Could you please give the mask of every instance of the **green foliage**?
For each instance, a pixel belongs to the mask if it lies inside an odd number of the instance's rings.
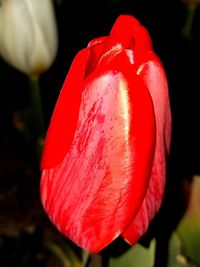
[[[177,230],[180,236],[183,243],[183,253],[194,262],[199,266],[200,264],[200,216],[194,216],[190,217],[184,217],[182,221],[180,223]]]
[[[189,189],[190,194],[189,195],[187,208],[185,214],[184,214],[171,238],[169,245],[169,262],[168,267],[175,267],[179,266],[192,267],[196,267],[200,266],[200,175],[194,175],[189,185]]]
[[[146,248],[139,244],[137,244],[131,248],[125,253],[122,256],[114,258],[111,258],[109,262],[109,267],[133,267],[137,266],[146,267],[153,267],[154,263],[154,256],[156,245],[156,241],[157,240],[153,239],[150,244],[149,248]]]

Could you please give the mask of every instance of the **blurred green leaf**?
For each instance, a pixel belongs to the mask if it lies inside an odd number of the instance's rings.
[[[109,262],[109,267],[133,267],[137,266],[146,267],[153,267],[154,263],[156,243],[156,241],[157,240],[153,239],[150,244],[149,248],[146,248],[139,244],[137,244],[131,248],[125,253],[122,256],[114,258],[111,258]]]
[[[200,267],[200,176],[195,175],[192,177],[192,181],[189,186],[190,188],[190,194],[187,209],[184,215],[180,221],[174,233],[172,234],[169,245],[169,252],[168,267],[176,267],[180,266],[191,267]]]
[[[86,266],[87,263],[89,259],[90,255],[90,253],[83,249],[82,252],[82,265],[85,266]]]
[[[51,242],[47,242],[45,245],[46,249],[56,256],[62,263],[63,267],[71,267],[70,261],[66,254],[65,254],[63,250],[58,244]]]
[[[186,256],[193,262],[198,266],[200,266],[200,216],[196,216],[194,217],[185,217],[183,218],[178,226],[177,230],[181,238],[183,243],[185,256]]]
[[[185,252],[186,246],[185,248],[185,244],[177,232],[174,232],[171,237],[170,239],[169,246],[169,252],[168,263],[167,267],[199,267],[199,264],[192,258],[190,256],[186,250]]]
[[[179,267],[183,266],[182,261],[182,253],[181,255],[182,248],[182,244],[180,238],[176,232],[174,232],[171,237],[169,243],[169,250],[168,265],[166,266],[171,267]]]
[[[67,244],[63,242],[61,243],[63,244],[58,244],[54,242],[47,242],[43,245],[45,245],[46,249],[56,256],[61,262],[63,267],[82,267],[82,264],[80,260],[73,249]]]

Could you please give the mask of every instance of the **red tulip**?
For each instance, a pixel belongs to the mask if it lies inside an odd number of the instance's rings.
[[[98,38],[90,42],[87,48],[83,49],[76,55],[65,81],[55,107],[46,138],[41,165],[42,169],[41,188],[41,197],[43,205],[51,220],[61,232],[79,246],[93,253],[97,253],[104,248],[120,235],[132,244],[135,244],[147,229],[149,222],[160,208],[164,190],[167,155],[169,151],[171,132],[171,116],[167,82],[164,70],[160,61],[153,51],[150,37],[146,29],[134,18],[128,15],[120,15],[116,21],[109,36]]]

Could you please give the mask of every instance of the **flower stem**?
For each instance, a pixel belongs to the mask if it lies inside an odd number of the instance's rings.
[[[184,37],[190,40],[191,40],[192,36],[192,26],[194,18],[195,12],[195,8],[187,7],[187,11],[186,20],[184,25],[182,29],[182,33]]]
[[[44,140],[45,134],[45,127],[43,109],[41,97],[40,86],[40,81],[38,76],[34,76],[29,78],[29,89],[30,99],[31,119],[31,125],[33,136],[33,142],[36,149],[36,153],[38,158],[39,161],[40,159],[43,147]]]
[[[98,254],[91,254],[91,267],[102,267],[103,266],[102,263],[102,256]]]

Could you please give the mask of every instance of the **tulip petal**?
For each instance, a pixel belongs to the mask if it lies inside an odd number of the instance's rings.
[[[125,52],[119,54],[107,64],[105,69],[101,66],[86,78],[82,92],[82,97],[77,125],[74,135],[74,139],[66,154],[63,160],[56,166],[50,169],[45,166],[42,173],[41,188],[42,203],[52,221],[60,231],[82,248],[94,253],[100,251],[124,231],[138,212],[146,192],[148,185],[155,148],[155,125],[154,112],[151,97],[147,88],[142,80],[134,71]],[[61,128],[60,124],[67,124],[66,129],[71,127],[63,114],[59,114],[51,123]],[[60,139],[60,130],[49,134],[54,134],[53,139]],[[54,153],[54,146],[45,149],[50,154]],[[59,99],[55,109],[59,109],[60,101]],[[56,126],[50,125],[50,129]],[[73,103],[74,98],[69,100]],[[65,91],[65,84],[63,90]]]
[[[83,49],[78,53],[73,62],[70,69],[61,91],[56,105],[52,116],[50,125],[47,134],[45,141],[45,145],[42,157],[41,166],[42,169],[46,169],[55,167],[59,163],[63,160],[73,141],[74,135],[78,120],[78,117],[81,100],[82,88],[82,84],[84,79],[85,73],[86,63],[89,57],[90,52],[89,49]],[[65,118],[66,123],[63,122],[63,118]]]
[[[101,37],[94,39],[91,41],[89,43],[87,47],[90,48],[90,60],[88,62],[86,70],[86,75],[89,75],[95,68],[97,66],[100,59],[102,55],[104,46],[106,41],[108,37]]]
[[[143,54],[145,60],[138,63],[138,73],[145,81],[151,95],[153,102],[155,112],[156,124],[156,146],[152,170],[149,184],[144,201],[137,215],[127,230],[123,233],[123,237],[131,244],[135,244],[138,240],[145,232],[147,229],[149,222],[154,216],[160,207],[163,197],[165,185],[166,168],[167,156],[169,152],[170,145],[171,139],[171,116],[169,99],[168,92],[168,86],[166,76],[161,63],[157,57],[152,51],[147,54]]]
[[[113,26],[111,31],[110,36],[115,36],[118,38],[122,38],[122,36],[127,36],[131,37],[134,41],[136,50],[152,50],[152,43],[151,38],[148,32],[145,27],[142,26],[137,19],[132,16],[128,15],[120,15]]]

